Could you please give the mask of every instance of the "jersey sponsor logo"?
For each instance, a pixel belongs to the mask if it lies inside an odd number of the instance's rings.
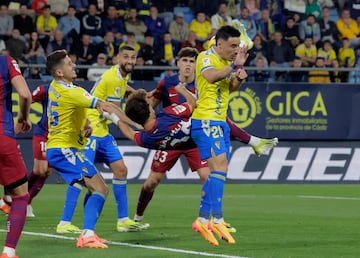
[[[120,97],[121,88],[120,87],[116,87],[115,90],[114,94],[115,92],[115,96]]]

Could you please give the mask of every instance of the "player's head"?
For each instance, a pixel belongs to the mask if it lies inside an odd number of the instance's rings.
[[[120,48],[117,56],[118,62],[120,69],[120,71],[124,77],[125,74],[125,76],[133,71],[136,61],[136,53],[135,49],[132,46],[126,45]]]
[[[222,26],[217,32],[215,36],[216,45],[215,47],[216,51],[222,59],[229,60],[229,61],[233,60],[238,50],[238,49],[240,42],[240,33],[238,30],[231,26]]]
[[[71,60],[66,51],[67,50],[57,50],[48,55],[46,62],[46,67],[47,69],[54,78],[57,79],[63,80],[67,82],[71,82],[75,77],[76,79],[75,65]]]
[[[186,77],[190,76],[194,74],[195,68],[196,59],[198,55],[198,51],[194,48],[190,47],[184,47],[179,51],[177,65],[179,69],[179,73]]]
[[[150,105],[147,100],[147,93],[144,89],[139,89],[129,95],[127,102],[126,100],[125,114],[132,120],[137,123],[141,125],[144,125],[149,118],[151,114],[154,114],[154,111]]]

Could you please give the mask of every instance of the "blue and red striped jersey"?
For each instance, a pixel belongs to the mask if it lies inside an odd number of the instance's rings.
[[[0,56],[0,134],[6,135],[15,138],[14,125],[14,120],[12,112],[12,87],[11,80],[17,76],[21,76],[21,72],[19,67],[17,63],[14,59],[9,56]]]
[[[197,146],[190,137],[190,128],[191,126],[189,118],[191,113],[189,104],[183,104],[181,105],[171,106],[164,108],[164,110],[158,114],[154,127],[147,131],[143,130],[135,133],[134,139],[136,144],[143,147],[151,149],[169,150],[170,149],[180,149],[180,150],[193,148]]]
[[[153,96],[157,99],[162,100],[163,106],[164,108],[175,104],[181,104],[185,102],[186,102],[186,100],[182,95],[177,93],[175,89],[175,86],[180,82],[178,73],[174,75],[165,78],[159,82],[153,94]],[[192,82],[186,85],[186,88],[193,93],[195,93],[195,81]]]
[[[36,88],[32,93],[32,102],[40,102],[42,106],[42,110],[43,110],[41,118],[34,128],[33,135],[39,136],[43,136],[47,137],[48,133],[48,119],[47,115],[48,95],[48,90],[50,85],[48,84],[44,84],[46,85],[41,85]]]

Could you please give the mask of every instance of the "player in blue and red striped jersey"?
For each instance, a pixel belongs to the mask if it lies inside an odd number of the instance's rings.
[[[21,74],[20,68],[15,60],[9,56],[0,56],[0,184],[4,186],[6,191],[12,196],[12,207],[8,215],[7,222],[7,230],[5,244],[3,251],[0,258],[8,258],[17,257],[15,250],[26,220],[26,208],[29,198],[26,167],[16,141],[15,133],[28,132],[31,128],[31,123],[29,119],[29,115],[31,102],[31,94],[25,80]],[[12,112],[12,100],[11,98],[13,86],[19,94],[19,103],[20,109],[18,113],[17,122],[14,128],[14,120]]]

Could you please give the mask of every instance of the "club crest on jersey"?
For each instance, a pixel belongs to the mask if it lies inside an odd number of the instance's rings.
[[[203,65],[205,66],[210,65],[210,58],[206,57],[207,58],[203,58],[202,61]]]
[[[121,91],[120,87],[116,87],[115,90],[115,96],[119,96],[118,97],[120,96],[120,91]]]
[[[86,92],[84,92],[83,95],[85,98],[90,99],[92,98],[92,95],[90,93]]]

